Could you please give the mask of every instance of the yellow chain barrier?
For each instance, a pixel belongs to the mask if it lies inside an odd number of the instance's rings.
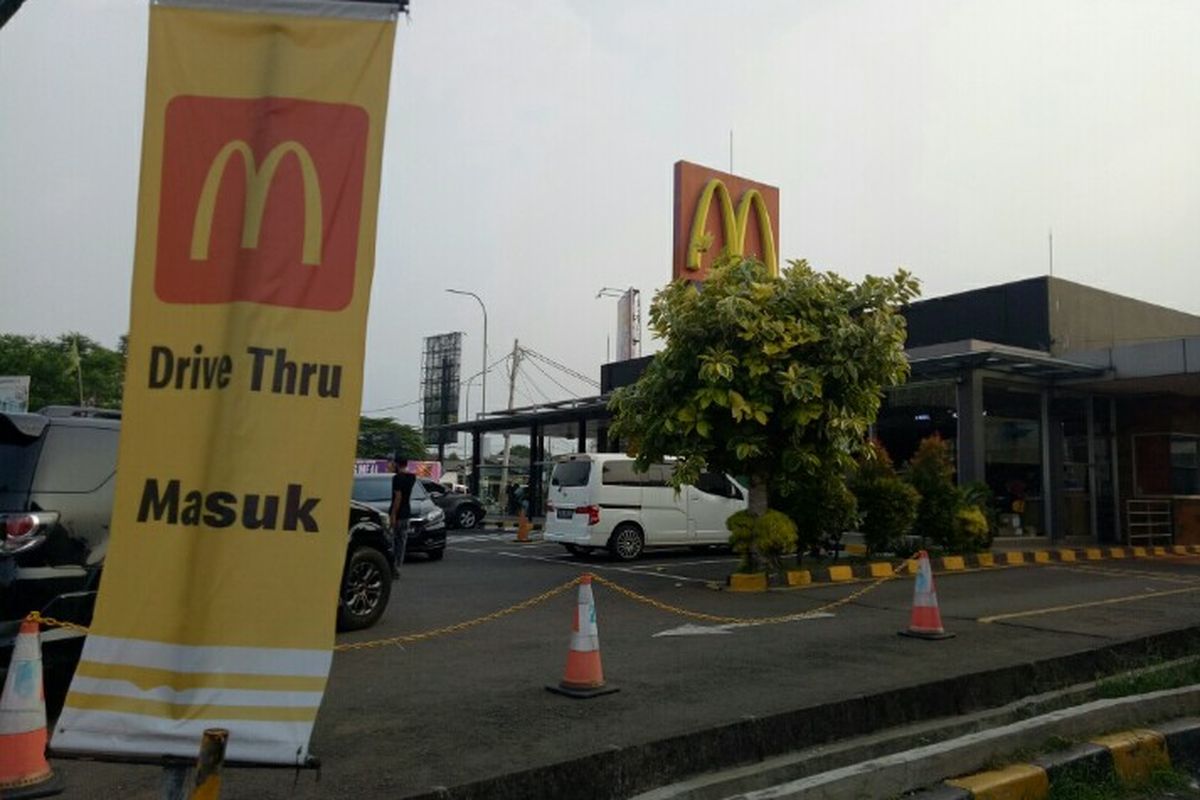
[[[26,616],[25,620],[29,622],[33,622],[53,628],[61,628],[85,634],[87,634],[89,629],[85,626],[72,622],[59,620],[51,617],[45,617],[36,611],[32,611]]]
[[[339,644],[334,647],[334,651],[343,651],[358,650],[405,644],[459,632],[512,614],[535,606],[581,583],[585,576],[581,575],[569,581],[532,598],[484,616],[423,632],[367,641]]]
[[[582,574],[573,579],[531,598],[483,616],[426,631],[373,640],[336,644],[334,651],[351,651],[394,646],[417,642],[464,631],[536,606],[578,585],[588,576],[594,581],[632,600],[665,612],[688,618],[717,624],[754,625],[777,624],[813,618],[854,601],[884,584],[901,576],[897,567],[906,563],[902,560],[893,569],[893,574],[879,578],[847,596],[816,608],[790,614],[759,617],[738,617],[712,614],[691,610],[668,604],[634,591],[601,576],[589,573]],[[30,612],[26,619],[48,627],[58,627],[87,634],[87,626],[43,616],[36,612]]]
[[[593,575],[593,580],[631,599],[663,611],[688,618],[719,624],[748,625],[778,624],[815,617],[852,602],[874,590],[884,583],[894,580],[900,576],[894,566],[893,574],[879,578],[847,596],[814,609],[783,615],[760,617],[738,617],[717,615],[685,609],[665,603],[633,591],[603,577]]]

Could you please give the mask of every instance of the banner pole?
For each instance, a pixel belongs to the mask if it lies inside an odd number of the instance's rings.
[[[187,800],[187,792],[186,787],[190,766],[187,761],[177,760],[171,760],[163,764],[162,794],[162,800]]]

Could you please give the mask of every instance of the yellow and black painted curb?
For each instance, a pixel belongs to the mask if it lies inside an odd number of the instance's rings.
[[[1158,725],[1153,728],[1142,728],[1096,737],[1085,743],[1023,763],[948,780],[939,786],[913,796],[913,800],[1040,800],[1049,796],[1051,786],[1068,774],[1078,779],[1102,779],[1111,775],[1124,784],[1135,785],[1147,779],[1157,770],[1172,767],[1195,767],[1200,761],[1200,719],[1188,718]]]
[[[1028,550],[1012,550],[934,557],[930,559],[934,574],[952,574],[956,572],[984,571],[994,569],[1066,563],[1083,565],[1089,562],[1129,559],[1165,559],[1200,555],[1200,545],[1175,545],[1166,547],[1114,547],[1060,548]],[[803,587],[815,584],[842,583],[916,574],[918,560],[914,558],[897,563],[887,562],[873,562],[823,566],[810,569],[793,569],[787,571],[788,587]],[[744,589],[740,591],[766,591],[765,578],[761,588]]]

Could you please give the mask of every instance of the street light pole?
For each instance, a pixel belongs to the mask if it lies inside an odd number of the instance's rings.
[[[488,363],[487,332],[488,327],[486,306],[480,297],[475,293],[463,290],[455,289],[446,289],[446,292],[456,294],[469,296],[475,299],[480,305],[483,315],[483,362],[481,368],[482,372],[481,387],[481,410],[486,414],[486,379]]]

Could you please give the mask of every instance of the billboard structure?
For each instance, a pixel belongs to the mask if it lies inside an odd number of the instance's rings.
[[[674,171],[674,252],[672,280],[704,281],[715,259],[723,253],[756,257],[765,263],[772,274],[778,274],[778,254],[779,189],[775,187],[685,161],[678,161]]]
[[[439,427],[458,422],[459,392],[461,376],[462,332],[454,332],[425,338],[422,357],[421,378],[421,400],[423,433],[427,444],[434,445],[454,444],[456,435]]]
[[[616,348],[616,357],[619,362],[641,357],[641,307],[639,290],[631,287],[620,296],[617,309],[618,317]]]

